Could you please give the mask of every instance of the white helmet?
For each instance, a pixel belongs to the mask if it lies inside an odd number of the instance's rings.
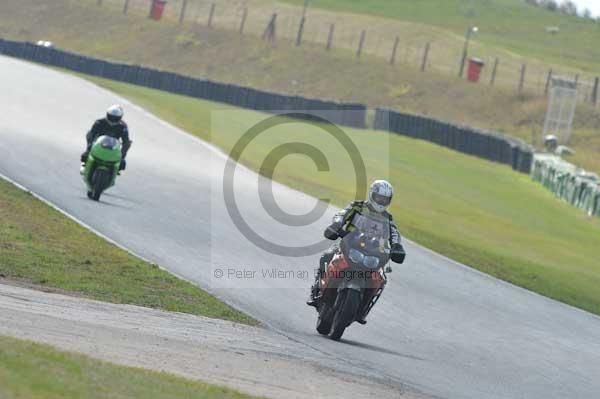
[[[117,104],[110,106],[107,110],[106,115],[106,119],[110,125],[115,125],[119,123],[123,117],[124,113],[124,112],[121,106]]]
[[[393,189],[392,185],[388,182],[384,180],[377,180],[372,183],[369,191],[368,204],[376,211],[380,213],[384,212],[390,204],[393,196]]]

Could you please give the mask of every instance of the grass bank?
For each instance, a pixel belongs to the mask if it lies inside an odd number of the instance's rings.
[[[7,399],[26,398],[30,399],[113,398],[133,398],[156,399],[187,398],[222,399],[247,399],[252,397],[233,390],[196,381],[188,380],[173,375],[136,368],[119,366],[80,355],[56,350],[49,346],[0,336],[0,397]]]
[[[580,18],[555,12],[551,12],[543,7],[535,7],[522,0],[475,0],[471,1],[459,0],[431,0],[409,1],[369,0],[354,1],[342,0],[316,0],[311,2],[311,8],[321,8],[334,11],[376,16],[386,20],[395,20],[411,22],[444,29],[440,34],[456,34],[459,38],[464,37],[467,27],[476,25],[481,28],[474,40],[484,45],[510,51],[524,56],[561,64],[567,64],[584,70],[596,72],[600,63],[600,53],[595,45],[600,39],[600,31],[597,20]],[[551,36],[545,29],[552,26],[559,27],[561,32],[556,36]],[[304,0],[282,0],[301,7]]]
[[[179,279],[153,265],[144,262],[100,238],[27,193],[0,178],[0,271],[0,282],[14,282],[83,296],[109,302],[131,304],[224,319],[247,324],[256,324],[256,321],[189,283]]]
[[[273,45],[249,34],[241,38],[236,31],[223,29],[219,18],[222,7],[219,2],[214,29],[207,29],[201,23],[178,25],[175,14],[160,23],[153,22],[139,14],[122,15],[119,1],[105,1],[103,7],[96,7],[96,1],[55,0],[51,3],[41,0],[5,0],[5,6],[0,14],[0,36],[22,40],[36,41],[42,38],[53,41],[58,47],[94,56],[150,66],[194,76],[284,93],[293,93],[316,98],[331,98],[368,104],[372,107],[383,106],[398,110],[424,114],[447,120],[500,131],[540,145],[546,105],[545,98],[528,94],[516,95],[516,82],[508,89],[500,88],[490,89],[487,84],[471,84],[455,77],[457,73],[419,72],[418,61],[408,65],[402,61],[408,55],[400,51],[398,65],[390,66],[385,58],[363,57],[357,61],[353,51],[341,48],[326,52],[321,44],[310,44],[311,33],[307,32],[307,43],[299,48],[286,39],[278,39]],[[600,117],[596,109],[588,105],[580,105],[577,111],[571,145],[577,152],[572,162],[600,173]],[[343,2],[344,7],[359,7],[363,3],[390,16],[411,18],[420,10],[436,6],[438,11],[430,16],[443,22],[442,11],[463,10],[455,1],[436,0],[415,2],[401,1],[368,0],[364,2]],[[548,20],[537,16],[541,11],[532,7],[536,24],[526,25],[527,13],[515,18],[514,4],[497,22],[506,28],[513,26],[513,19],[518,17],[525,32],[513,43],[530,43],[522,38],[546,24],[554,23],[555,15],[550,15]],[[474,42],[473,55],[480,55],[478,38],[489,32],[493,22],[488,9],[473,1],[486,23]],[[596,35],[585,27],[582,38],[562,47],[565,52],[587,46],[587,35]],[[435,35],[454,40],[460,51],[463,41],[462,27],[460,36],[446,29]],[[396,33],[394,27],[389,35],[401,34],[404,44],[411,34],[422,34],[411,25]],[[280,30],[296,27],[297,17],[286,22],[280,21]],[[252,22],[256,7],[273,7],[262,1],[253,4],[248,24]],[[444,42],[432,46],[432,56],[442,49],[454,47]],[[544,88],[544,76],[534,80],[537,93]],[[377,23],[371,21],[368,26],[389,28],[386,19]],[[338,6],[333,0],[323,0],[312,4]],[[361,18],[352,29],[353,34],[364,27]],[[564,60],[579,60],[579,53],[569,54]],[[313,21],[318,10],[310,13],[309,21]],[[412,57],[421,58],[421,47]],[[598,54],[594,46],[588,54]],[[343,8],[348,11],[364,11],[360,9]],[[373,37],[370,29],[367,44]],[[451,60],[457,57],[442,55]],[[388,42],[380,48],[392,46]],[[501,0],[517,4],[514,0]],[[501,71],[507,61],[502,61]]]
[[[404,235],[438,252],[502,279],[600,315],[600,297],[596,294],[600,281],[600,265],[597,261],[600,222],[597,218],[589,219],[580,211],[556,199],[543,187],[532,182],[528,176],[513,172],[510,168],[454,152],[429,143],[387,133],[351,129],[347,132],[360,149],[370,178],[385,176],[396,186],[398,194],[391,208]],[[273,129],[271,133],[253,141],[242,157],[241,161],[257,171],[268,153],[279,144],[297,141],[311,144],[325,151],[332,169],[330,173],[316,173],[313,162],[301,156],[288,156],[275,167],[274,179],[317,197],[331,198],[336,205],[342,206],[355,196],[352,166],[338,144],[318,129],[297,122]],[[264,118],[263,114],[98,78],[89,78],[99,85],[119,93],[179,127],[228,151],[247,129]]]

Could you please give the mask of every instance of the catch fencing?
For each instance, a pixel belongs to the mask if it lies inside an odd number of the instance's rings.
[[[203,27],[266,38],[279,41],[278,47],[289,46],[300,47],[306,43],[327,50],[337,49],[354,53],[357,61],[367,56],[376,57],[391,64],[418,68],[423,72],[431,70],[441,74],[456,77],[463,63],[464,39],[420,24],[365,15],[340,13],[314,7],[315,1],[306,2],[308,9],[283,2],[275,2],[244,0],[167,0],[162,18],[167,23]],[[553,66],[529,57],[520,56],[512,52],[484,45],[476,41],[470,41],[467,57],[475,56],[485,62],[479,83],[530,96],[539,97],[547,95],[546,87],[550,77],[558,74],[571,77],[579,86],[579,100],[597,104],[599,87],[595,76],[585,75],[580,71],[562,66]],[[101,6],[106,9],[132,16],[147,18],[154,0],[81,0],[82,4]]]
[[[362,104],[345,103],[278,94],[235,85],[205,80],[140,66],[107,61],[53,48],[22,42],[0,39],[0,54],[54,66],[86,74],[188,96],[265,112],[275,111],[307,111],[306,118],[322,115],[334,124],[364,129],[367,125],[367,106]],[[468,154],[508,165],[518,172],[529,173],[533,157],[533,148],[518,140],[498,134],[479,130],[465,126],[456,125],[424,116],[412,115],[377,108],[375,118],[374,128],[425,140]]]
[[[597,175],[589,173],[563,160],[559,156],[548,154],[535,154],[531,171],[532,179],[542,184],[551,191],[558,197],[583,210],[590,216],[600,216],[600,181]]]
[[[464,153],[511,166],[514,170],[525,173],[529,173],[533,158],[534,149],[522,141],[496,133],[480,130],[465,126],[457,125],[428,117],[397,112],[384,109],[376,109],[374,128],[384,130],[388,130],[395,133],[432,142],[445,147]]]

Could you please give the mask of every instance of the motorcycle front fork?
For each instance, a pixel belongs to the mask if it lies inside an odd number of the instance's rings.
[[[380,287],[377,291],[377,293],[371,298],[370,302],[366,307],[363,312],[363,314],[361,318],[364,322],[366,318],[372,309],[379,299],[383,291],[383,287]]]

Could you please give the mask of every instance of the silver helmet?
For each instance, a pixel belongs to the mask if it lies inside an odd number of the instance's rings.
[[[371,184],[369,192],[368,203],[374,210],[380,213],[384,212],[390,204],[393,197],[393,189],[392,185],[388,182],[384,180],[376,180]]]
[[[123,108],[119,105],[113,105],[107,109],[106,115],[106,119],[110,125],[115,125],[119,123],[123,117],[124,113]]]

